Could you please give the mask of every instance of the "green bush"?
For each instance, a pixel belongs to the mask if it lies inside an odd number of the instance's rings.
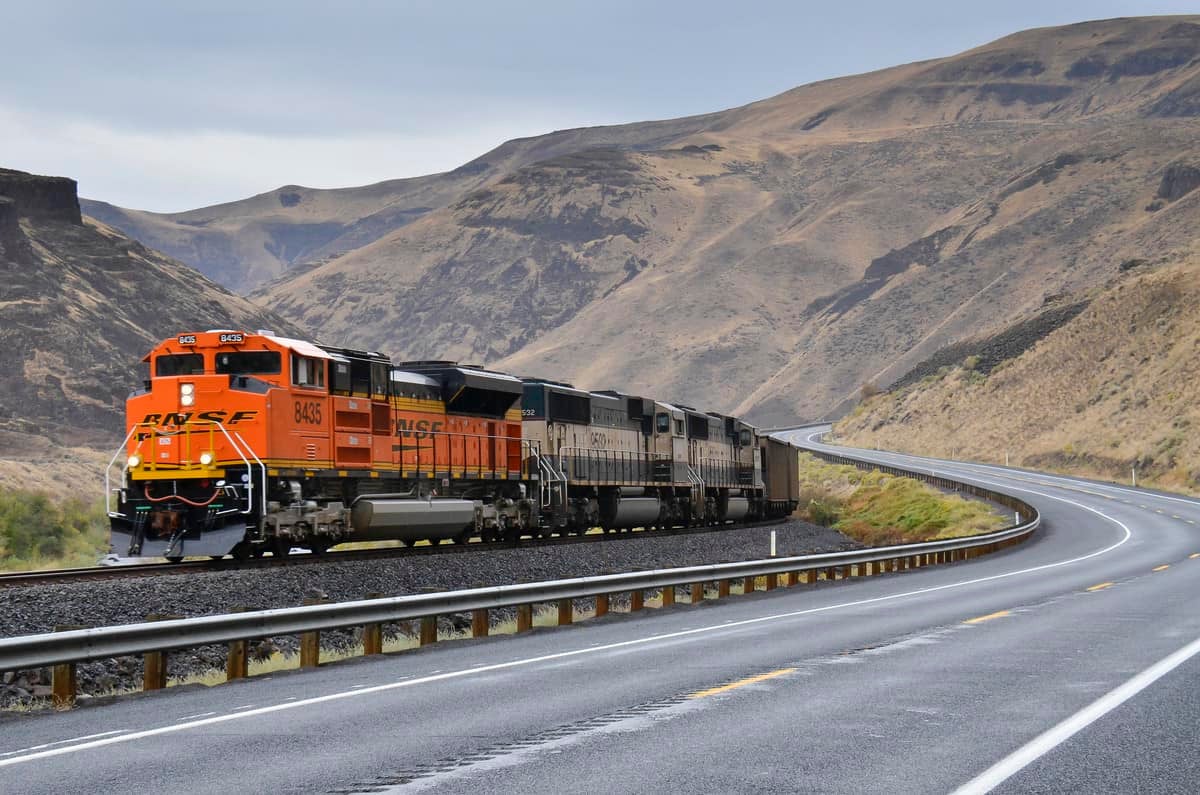
[[[106,514],[101,503],[87,503],[75,497],[57,501],[42,493],[19,490],[0,492],[0,570],[17,570],[86,565],[93,565],[108,546]]]

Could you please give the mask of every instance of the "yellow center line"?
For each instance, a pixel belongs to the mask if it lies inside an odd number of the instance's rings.
[[[1169,568],[1169,564],[1164,564],[1153,569],[1154,572],[1162,571],[1168,568]]]
[[[692,693],[687,698],[696,699],[714,695],[795,672],[797,668],[791,667],[781,669],[750,677],[731,683]]]
[[[975,624],[980,623],[997,618],[1004,617],[1011,615],[1011,611],[1007,610],[1003,610],[994,613],[971,619],[965,621],[962,623],[971,624]]]
[[[1090,592],[1097,591],[1110,587],[1115,583],[1112,582],[1106,582],[1099,584],[1095,585],[1085,589]]]

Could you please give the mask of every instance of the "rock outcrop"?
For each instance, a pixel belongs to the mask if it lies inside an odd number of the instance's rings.
[[[75,180],[63,177],[46,177],[8,169],[0,169],[0,195],[9,198],[15,204],[17,216],[43,222],[61,222],[78,226],[82,224],[81,210],[77,194],[77,184]]]

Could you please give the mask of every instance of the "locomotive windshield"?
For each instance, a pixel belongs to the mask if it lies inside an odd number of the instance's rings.
[[[259,374],[279,374],[281,370],[281,354],[276,351],[246,351],[242,352],[226,352],[218,353],[216,357],[216,374],[244,375]]]
[[[155,376],[164,377],[184,375],[200,375],[204,373],[204,358],[202,354],[197,353],[162,355],[155,359]]]

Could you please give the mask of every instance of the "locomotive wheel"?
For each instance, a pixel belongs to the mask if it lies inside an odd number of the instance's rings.
[[[183,556],[166,556],[165,558],[169,563],[173,564],[177,564],[183,561]]]
[[[287,540],[279,538],[275,538],[272,542],[271,550],[274,557],[279,558],[287,557],[290,551],[290,544]]]
[[[473,535],[473,531],[470,529],[465,529],[453,537],[453,542],[457,545],[463,545],[467,544]]]
[[[250,555],[250,546],[244,542],[240,542],[234,546],[230,553],[235,560],[240,561],[245,561],[249,559]]]

